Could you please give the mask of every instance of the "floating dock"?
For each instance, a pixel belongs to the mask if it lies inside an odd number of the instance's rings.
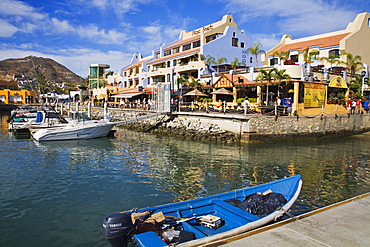
[[[370,192],[362,195],[322,208],[300,215],[298,219],[289,219],[282,221],[227,239],[222,240],[205,246],[239,247],[250,246],[269,246],[280,247],[293,246],[297,247],[318,246],[370,246]]]

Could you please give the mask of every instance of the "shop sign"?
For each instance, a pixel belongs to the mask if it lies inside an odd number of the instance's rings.
[[[330,81],[329,86],[330,87],[339,88],[343,88],[347,89],[348,87],[346,81],[342,78],[344,77],[338,76],[333,77]]]
[[[199,35],[202,33],[212,30],[213,28],[212,24],[211,24],[207,26],[205,26],[196,30],[192,31],[192,35],[194,36]]]
[[[305,83],[304,86],[304,107],[320,107],[325,104],[325,85],[312,83]]]

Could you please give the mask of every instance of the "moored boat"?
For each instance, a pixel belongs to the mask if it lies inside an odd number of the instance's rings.
[[[65,124],[61,126],[57,126],[45,128],[30,128],[31,137],[37,141],[48,141],[67,140],[90,139],[104,137],[108,135],[116,123],[110,122],[106,119],[96,120],[92,120],[87,117],[85,113],[81,112],[73,112],[73,118]]]
[[[302,179],[300,174],[265,184],[201,198],[131,211],[113,213],[106,216],[103,222],[103,232],[106,238],[113,247],[126,246],[130,241],[141,247],[156,247],[177,244],[176,246],[199,246],[236,235],[262,226],[279,218],[288,212],[298,197],[302,186]]]

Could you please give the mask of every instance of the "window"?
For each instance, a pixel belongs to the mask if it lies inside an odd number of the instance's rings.
[[[156,53],[155,56],[156,59],[160,58],[160,53]]]
[[[234,47],[238,47],[238,38],[232,38],[232,46]]]
[[[278,58],[273,58],[271,59],[270,60],[270,66],[274,66],[272,65],[278,64]]]
[[[250,57],[250,63],[253,63],[253,57]]]
[[[178,53],[180,49],[180,47],[177,47],[172,50],[173,54]]]
[[[339,49],[332,49],[334,50],[330,50],[329,53],[329,57],[339,58],[340,57],[340,53]]]
[[[370,17],[368,20],[368,27],[370,27]]]
[[[177,60],[175,58],[173,61],[173,66],[176,66],[177,64]]]
[[[236,33],[234,31],[233,33],[233,37],[236,37]]]
[[[245,48],[245,43],[243,42],[241,42],[241,48]]]
[[[200,41],[197,41],[193,43],[193,48],[199,47],[200,45]]]
[[[290,60],[294,61],[296,64],[298,61],[298,55],[291,55],[290,58]]]
[[[183,51],[185,51],[191,49],[191,44],[188,44],[183,46]]]
[[[167,68],[171,67],[171,65],[170,61],[167,61],[166,66]]]
[[[168,50],[164,51],[164,56],[172,55],[171,54],[171,50]]]

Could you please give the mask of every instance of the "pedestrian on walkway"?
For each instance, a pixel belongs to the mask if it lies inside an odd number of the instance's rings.
[[[364,109],[366,114],[369,114],[369,101],[367,100],[366,99],[363,105]]]

